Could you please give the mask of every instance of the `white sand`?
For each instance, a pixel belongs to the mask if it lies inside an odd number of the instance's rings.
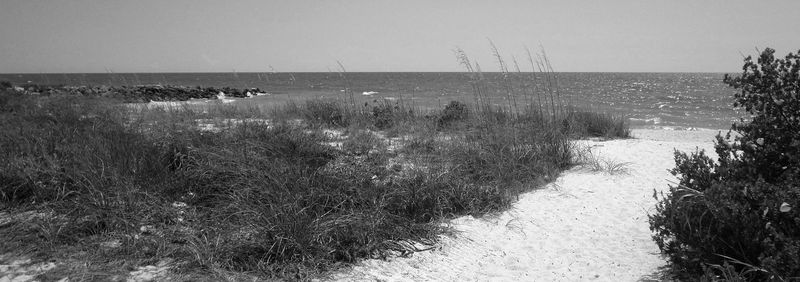
[[[666,263],[651,237],[647,215],[655,210],[654,190],[663,191],[677,179],[667,171],[674,167],[673,150],[693,151],[698,147],[713,155],[713,139],[717,131],[706,130],[694,131],[634,130],[635,139],[600,142],[580,140],[579,144],[590,146],[598,157],[609,161],[628,162],[626,174],[612,174],[576,168],[566,172],[555,181],[543,189],[524,194],[510,210],[499,215],[478,219],[468,216],[453,220],[452,224],[459,233],[454,237],[444,237],[434,250],[416,253],[412,257],[384,260],[367,260],[332,276],[333,280],[350,281],[489,281],[633,281],[650,279]]]

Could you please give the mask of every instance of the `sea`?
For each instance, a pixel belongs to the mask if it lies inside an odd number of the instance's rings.
[[[502,73],[483,73],[488,101],[501,106],[510,105],[516,100],[516,105],[530,103],[538,105],[539,94],[547,101],[553,92],[555,99],[577,108],[625,116],[629,119],[633,128],[678,129],[729,129],[732,122],[746,117],[744,112],[732,108],[733,96],[736,91],[723,83],[724,73],[570,73],[537,73],[511,74],[521,80],[508,84]],[[300,100],[312,98],[340,98],[346,100],[352,95],[361,103],[380,100],[400,101],[422,108],[438,108],[454,100],[469,102],[474,101],[475,95],[470,73],[456,72],[383,72],[259,73],[228,72],[224,73],[128,73],[0,74],[0,81],[8,81],[16,85],[33,84],[78,86],[165,85],[215,87],[256,88],[269,94],[239,103],[268,103],[272,101]],[[521,85],[530,82],[527,87]]]

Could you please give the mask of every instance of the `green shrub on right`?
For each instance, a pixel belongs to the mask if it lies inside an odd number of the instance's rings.
[[[726,76],[723,82],[740,91],[735,95],[734,107],[742,108],[752,116],[749,120],[742,119],[732,125],[731,130],[738,133],[731,141],[731,131],[724,138],[718,134],[715,149],[719,157],[716,163],[702,151],[689,154],[675,151],[676,166],[671,172],[680,178],[679,185],[670,187],[669,193],[661,198],[654,213],[649,219],[653,237],[659,247],[670,259],[676,272],[685,278],[703,276],[707,279],[790,280],[800,278],[800,55],[790,53],[783,59],[775,59],[773,49],[766,49],[754,63],[751,57],[745,58],[742,76],[732,77]]]

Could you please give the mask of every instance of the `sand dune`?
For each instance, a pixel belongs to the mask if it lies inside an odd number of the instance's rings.
[[[347,281],[484,281],[488,280],[501,281],[634,281],[651,279],[666,262],[653,241],[648,227],[647,216],[654,208],[653,190],[662,191],[676,178],[667,171],[674,166],[673,149],[692,152],[698,147],[707,151],[713,156],[713,137],[718,132],[709,130],[691,131],[635,130],[636,139],[605,141],[579,141],[579,145],[588,146],[600,158],[611,161],[626,162],[627,173],[610,174],[578,167],[564,173],[553,183],[542,189],[522,195],[513,208],[498,215],[477,219],[470,216],[455,219],[451,223],[459,233],[454,237],[444,237],[434,250],[416,253],[409,258],[395,258],[388,260],[367,260],[332,276],[332,280]]]

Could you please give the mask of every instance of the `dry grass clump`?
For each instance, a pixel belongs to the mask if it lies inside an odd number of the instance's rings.
[[[614,138],[630,138],[630,130],[627,118],[607,113],[601,113],[584,111],[573,109],[568,111],[564,123],[566,128],[577,136],[588,136]]]
[[[601,172],[609,174],[628,174],[630,162],[623,162],[615,160],[610,160],[599,156],[592,151],[590,147],[576,149],[576,162],[580,166],[593,172]]]

